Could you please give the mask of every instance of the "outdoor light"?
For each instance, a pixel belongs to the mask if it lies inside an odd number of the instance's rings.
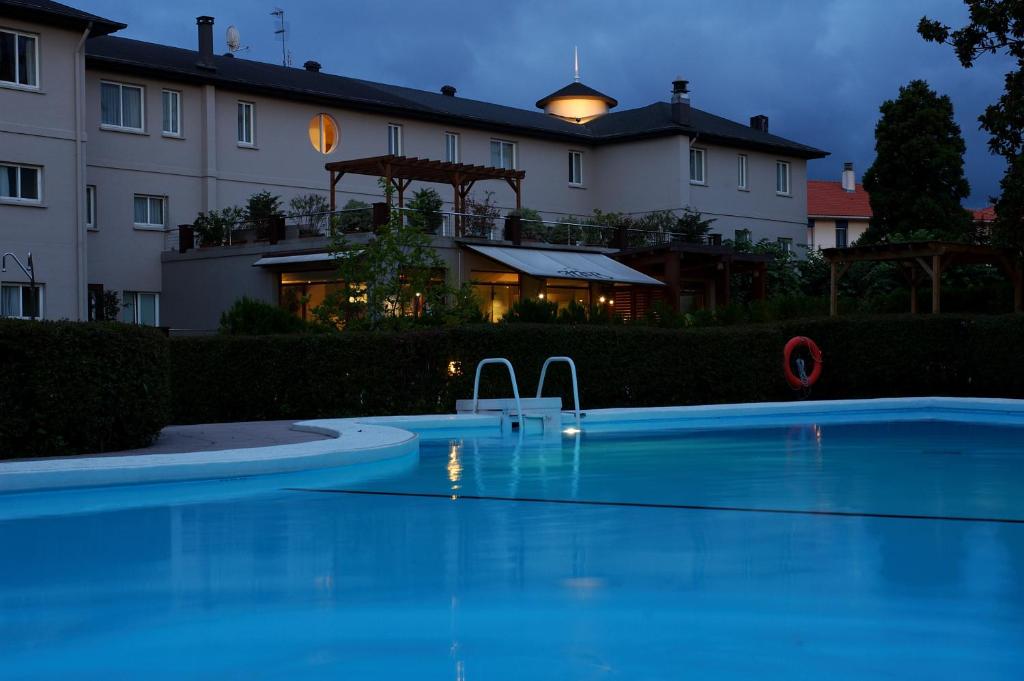
[[[603,304],[605,303],[607,299],[606,298],[605,296],[600,296],[599,298],[599,302]]]
[[[538,298],[540,299],[544,299],[545,298],[545,294],[542,292],[538,294]]]
[[[614,305],[615,301],[614,300],[610,300],[609,303],[609,305]]]
[[[415,295],[417,298],[421,297],[421,293],[420,292],[416,292]]]

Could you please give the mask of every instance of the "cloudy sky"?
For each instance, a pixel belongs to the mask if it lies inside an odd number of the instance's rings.
[[[536,100],[571,81],[571,47],[580,46],[582,81],[618,99],[623,109],[668,99],[671,79],[678,73],[690,81],[694,106],[741,122],[758,113],[769,115],[772,132],[833,152],[829,158],[810,162],[811,178],[838,179],[843,161],[853,160],[859,177],[874,159],[873,132],[881,102],[897,95],[900,84],[922,77],[941,93],[950,94],[967,144],[966,171],[973,192],[967,204],[980,207],[997,191],[1004,164],[988,153],[985,134],[978,130],[977,116],[999,95],[1008,65],[1004,58],[990,57],[971,70],[962,69],[949,48],[923,42],[915,32],[922,14],[959,26],[967,16],[961,0],[611,0],[520,0],[513,2],[490,0],[340,0],[336,1],[280,0],[289,28],[288,48],[296,65],[313,58],[331,73],[431,90],[451,82],[462,96],[532,109]],[[129,24],[122,36],[195,49],[197,14],[214,14],[216,51],[224,52],[224,30],[235,24],[249,49],[242,57],[280,63],[281,47],[274,34],[273,0],[263,4],[249,0],[178,0],[172,3],[126,2],[122,0],[69,0],[71,5]]]

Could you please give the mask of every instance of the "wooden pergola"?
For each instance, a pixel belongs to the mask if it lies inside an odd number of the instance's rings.
[[[897,262],[910,287],[910,309],[913,314],[917,312],[916,294],[918,285],[930,279],[932,291],[932,313],[940,313],[942,272],[954,265],[975,264],[993,265],[999,268],[1010,278],[1014,288],[1014,312],[1024,312],[1024,265],[1013,250],[996,247],[952,242],[928,241],[919,242],[875,244],[842,248],[823,249],[823,256],[830,262],[830,315],[835,316],[838,312],[838,281],[854,262]]]
[[[521,190],[526,171],[391,155],[385,155],[326,163],[325,168],[330,172],[330,207],[332,212],[336,210],[336,186],[345,174],[353,174],[375,176],[385,178],[386,204],[391,205],[393,192],[397,192],[398,208],[404,207],[404,191],[415,181],[451,185],[454,191],[454,212],[458,215],[466,212],[466,199],[476,182],[487,180],[505,180],[515,193],[517,211],[521,209]]]

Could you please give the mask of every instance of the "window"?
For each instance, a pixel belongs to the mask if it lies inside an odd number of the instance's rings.
[[[752,234],[750,229],[736,229],[734,235],[734,241],[736,245],[746,244],[749,245],[752,239]]]
[[[576,151],[569,151],[569,184],[576,186],[580,186],[583,184],[582,163],[582,152]]]
[[[86,203],[85,209],[86,215],[86,225],[88,229],[97,230],[96,211],[96,187],[90,184],[86,189],[85,199]]]
[[[444,158],[446,162],[460,163],[460,137],[458,133],[446,132],[445,135],[445,153]]]
[[[41,171],[40,167],[9,164],[0,164],[0,200],[16,201],[38,203],[41,199]]]
[[[388,124],[388,154],[402,156],[402,126],[395,124]]]
[[[491,155],[491,166],[497,168],[512,169],[516,169],[516,145],[514,142],[496,139],[492,139],[490,143]]]
[[[339,128],[335,119],[327,113],[321,113],[314,116],[309,123],[308,132],[310,141],[313,147],[322,154],[325,155],[332,153],[337,147],[339,140]]]
[[[149,326],[157,326],[159,322],[159,293],[124,291],[122,299],[122,320],[127,323]]]
[[[43,297],[42,288],[39,284],[34,287],[28,284],[14,284],[4,283],[0,288],[0,315],[5,317],[28,318],[41,318]]]
[[[807,240],[810,247],[815,247],[815,219],[809,217],[807,225]]]
[[[151,228],[156,227],[163,228],[164,224],[164,205],[165,201],[164,197],[144,195],[134,195],[134,224],[138,226]]]
[[[705,184],[705,150],[702,149],[690,148],[690,183],[702,185]]]
[[[249,102],[239,101],[237,104],[237,141],[239,145],[248,146],[254,146],[254,104]]]
[[[112,82],[102,81],[101,86],[101,126],[136,131],[143,131],[144,109],[143,87]]]
[[[777,242],[781,249],[783,251],[788,254],[792,254],[792,246],[793,242],[792,238],[780,237],[777,238]]]
[[[790,163],[782,161],[776,161],[776,192],[780,195],[790,195]]]
[[[33,88],[38,87],[38,45],[36,36],[7,30],[0,30],[0,82],[4,83]]]
[[[748,183],[748,156],[744,154],[737,155],[737,188],[740,190],[746,190],[749,188]]]
[[[173,90],[162,90],[162,132],[165,135],[176,136],[181,136],[181,93]]]
[[[835,225],[835,246],[838,248],[844,248],[848,246],[848,220],[836,220]]]

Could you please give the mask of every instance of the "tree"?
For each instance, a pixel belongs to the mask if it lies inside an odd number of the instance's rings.
[[[687,207],[679,218],[676,225],[676,233],[680,234],[683,241],[691,243],[703,243],[707,237],[711,230],[711,226],[715,219],[704,219],[699,211],[693,210]]]
[[[407,206],[408,210],[406,217],[408,224],[427,234],[436,234],[440,231],[443,221],[442,209],[443,205],[443,200],[437,191],[431,188],[423,188],[414,192]]]
[[[996,220],[993,229],[993,240],[997,243],[1014,247],[1024,255],[1024,0],[964,0],[969,10],[970,23],[956,30],[938,21],[923,17],[917,28],[924,40],[951,45],[962,65],[968,69],[983,55],[1003,53],[1015,61],[1016,69],[1005,74],[1003,94],[996,103],[989,105],[979,119],[982,129],[990,134],[989,149],[1006,160],[1007,168],[1000,185],[1001,195],[995,200]]]
[[[864,188],[870,195],[873,218],[862,240],[866,243],[894,240],[918,230],[927,230],[935,238],[964,240],[971,231],[971,216],[960,204],[971,192],[963,168],[964,143],[959,126],[954,122],[952,102],[947,95],[939,96],[922,80],[915,80],[900,88],[899,96],[880,105],[881,117],[876,127],[876,159],[864,176]]]

